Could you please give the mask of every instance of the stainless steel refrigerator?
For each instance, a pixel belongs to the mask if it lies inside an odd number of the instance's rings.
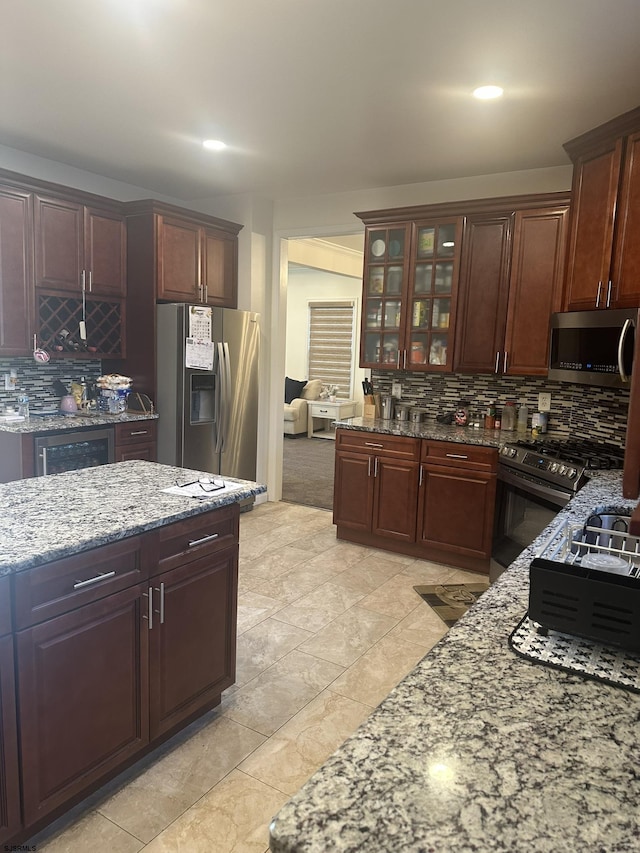
[[[244,479],[256,480],[258,394],[259,314],[237,310],[172,303],[157,305],[157,363],[158,462]]]

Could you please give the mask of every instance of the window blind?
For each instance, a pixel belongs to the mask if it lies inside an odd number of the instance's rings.
[[[353,387],[354,319],[355,307],[354,301],[333,301],[319,302],[309,302],[308,369],[309,379],[320,379],[324,385],[334,384],[339,386],[336,397],[344,399],[352,399]]]

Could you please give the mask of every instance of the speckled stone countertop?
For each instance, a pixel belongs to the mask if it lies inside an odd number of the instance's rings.
[[[134,460],[17,481],[0,485],[0,575],[12,573],[122,539],[265,492],[267,487],[257,483],[224,477],[226,482],[243,484],[241,489],[224,494],[211,493],[201,500],[186,496],[163,493],[163,489],[197,479],[201,472],[140,460]]]
[[[407,421],[403,421],[376,419],[367,419],[359,417],[335,421],[335,426],[342,429],[373,432],[401,436],[497,447],[506,442],[514,441],[523,436],[516,431],[503,431],[499,429],[488,429],[463,426],[439,424],[433,419],[417,424]],[[543,437],[547,438],[566,437],[566,433],[556,432],[550,432]],[[531,438],[530,430],[526,435]]]
[[[630,853],[640,848],[640,695],[521,659],[508,647],[508,638],[528,608],[528,563],[552,529],[567,518],[582,523],[593,510],[634,507],[635,502],[622,499],[620,472],[597,473],[550,525],[391,693],[360,728],[280,811],[271,826],[271,850],[275,853],[428,853],[525,853]]]
[[[40,416],[36,414],[24,420],[8,421],[0,421],[0,431],[16,433],[46,433],[70,429],[85,429],[96,426],[112,425],[118,423],[124,423],[135,421],[157,419],[158,414],[132,413],[124,413],[116,415],[94,413],[85,415],[75,413],[66,415],[57,414],[49,416]]]

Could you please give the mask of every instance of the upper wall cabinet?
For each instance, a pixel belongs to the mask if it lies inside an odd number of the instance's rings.
[[[467,216],[465,223],[459,293],[459,310],[456,337],[455,371],[517,375],[546,375],[548,366],[549,322],[552,313],[560,309],[565,256],[566,226],[569,204],[568,196],[555,195],[518,198],[518,204],[531,205],[520,210],[514,205],[508,210]]]
[[[130,253],[130,267],[141,262],[142,252],[155,271],[155,295],[157,300],[202,303],[206,305],[237,308],[237,266],[239,225],[152,202],[130,204],[129,227]]]
[[[565,148],[574,163],[573,195],[566,289],[564,304],[566,310],[601,309],[640,306],[640,242],[637,238],[640,228],[640,108],[637,108],[565,144]]]
[[[32,194],[14,188],[0,185],[0,356],[27,356],[33,351],[32,247]]]
[[[45,289],[76,294],[84,292],[95,297],[124,297],[126,292],[126,235],[124,215],[119,211],[91,206],[65,199],[35,195],[35,286]]]

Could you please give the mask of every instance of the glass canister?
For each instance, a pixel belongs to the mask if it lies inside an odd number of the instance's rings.
[[[504,406],[502,412],[501,429],[504,431],[513,431],[516,427],[516,409],[514,401],[507,401]]]

